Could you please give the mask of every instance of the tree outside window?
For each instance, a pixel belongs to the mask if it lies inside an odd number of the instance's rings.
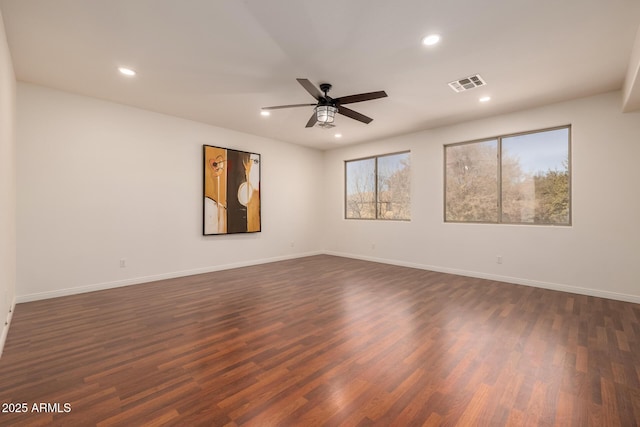
[[[410,220],[410,152],[384,155],[363,159],[345,161],[345,218],[350,219]]]
[[[521,224],[571,225],[570,188],[570,126],[553,129],[499,137],[487,140],[445,146],[445,222],[475,222]]]

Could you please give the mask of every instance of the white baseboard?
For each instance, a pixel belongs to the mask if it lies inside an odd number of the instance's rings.
[[[201,268],[133,278],[119,281],[107,282],[32,294],[21,295],[14,299],[13,308],[16,303],[20,303],[71,295],[132,285],[199,274],[231,269],[323,254],[400,266],[497,281],[584,295],[604,298],[640,304],[640,296],[579,287],[570,285],[553,283],[500,275],[422,264],[390,259],[373,257],[333,251],[314,251],[310,252],[240,262]],[[3,331],[0,343],[0,353],[8,330],[8,325]]]
[[[570,285],[553,283],[485,273],[458,269],[414,263],[397,260],[358,255],[333,251],[324,251],[325,254],[348,258],[357,259],[387,264],[458,275],[491,280],[534,287],[571,293],[634,303],[640,303],[640,296],[579,287]]]
[[[177,271],[155,275],[145,276],[116,281],[93,284],[76,287],[23,295],[17,296],[16,303],[21,303],[53,298],[95,291],[121,287],[150,282],[194,275],[230,269],[250,266],[317,255],[323,254],[322,250],[313,252],[301,253],[233,263],[187,270]]]
[[[7,313],[6,322],[4,320],[2,323],[2,331],[0,335],[0,357],[1,359],[4,347],[8,334],[8,333],[15,308],[16,302],[15,296],[10,306],[9,313]]]

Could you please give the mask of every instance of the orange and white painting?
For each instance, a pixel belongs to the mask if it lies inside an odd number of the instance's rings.
[[[261,232],[260,202],[260,155],[258,154],[212,146],[203,145],[204,169],[204,196],[203,219],[203,235],[209,235],[254,232]]]

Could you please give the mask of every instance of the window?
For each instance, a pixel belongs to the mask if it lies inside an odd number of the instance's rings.
[[[498,191],[497,182],[498,160],[498,140],[489,140],[481,142],[449,146],[445,147],[446,163],[446,221],[475,222],[498,222]]]
[[[398,153],[348,161],[345,162],[345,218],[350,219],[410,220],[410,152]]]
[[[571,225],[570,188],[570,126],[499,137],[485,140],[449,145],[445,146],[445,222],[470,222],[524,224]]]

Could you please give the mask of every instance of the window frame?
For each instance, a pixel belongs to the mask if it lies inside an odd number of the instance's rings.
[[[572,182],[573,178],[572,157],[572,125],[569,124],[552,127],[500,135],[467,141],[448,144],[443,144],[443,222],[453,224],[480,224],[503,225],[519,225],[540,226],[563,227],[571,227],[573,219]],[[561,129],[567,129],[568,133],[567,146],[568,196],[569,200],[568,207],[568,223],[546,223],[524,222],[503,222],[503,214],[502,169],[502,139],[552,131]],[[497,169],[496,173],[497,185],[497,209],[498,207],[497,221],[463,221],[447,220],[447,147],[475,144],[491,141],[497,141]]]
[[[411,150],[400,151],[394,152],[351,159],[343,161],[344,165],[343,167],[344,175],[343,179],[344,185],[344,198],[343,202],[344,206],[343,213],[344,220],[385,221],[393,221],[410,222],[412,218],[404,219],[392,218],[388,219],[379,217],[378,214],[378,189],[378,182],[379,178],[378,173],[378,158],[392,156],[402,154],[411,154]],[[348,197],[348,193],[347,189],[348,185],[347,176],[347,167],[348,163],[366,160],[369,160],[374,158],[374,206],[375,218],[351,218],[347,216]]]

